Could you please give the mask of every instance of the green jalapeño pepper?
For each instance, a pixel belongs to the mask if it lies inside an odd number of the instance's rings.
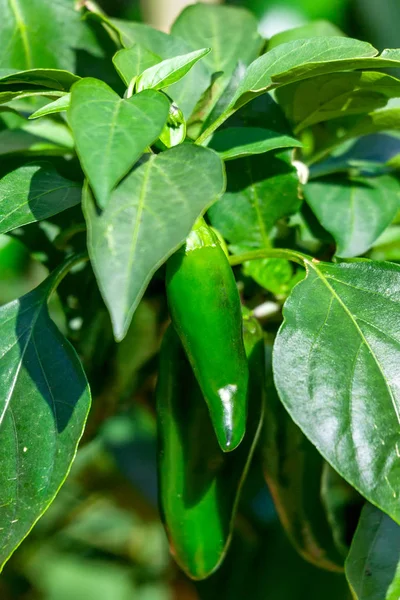
[[[203,396],[176,331],[171,326],[165,334],[161,350],[159,378],[157,388],[157,414],[159,449],[158,461],[159,479],[159,499],[162,518],[169,538],[171,552],[182,569],[193,579],[202,579],[207,577],[221,564],[229,545],[234,518],[240,493],[261,429],[264,387],[262,375],[264,364],[263,345],[253,332],[246,336],[252,375],[249,388],[249,411],[246,435],[238,449],[230,453],[224,453],[218,443]]]
[[[182,342],[208,407],[218,441],[223,451],[232,451],[240,444],[245,432],[247,408],[248,367],[243,342],[241,309],[240,300],[234,276],[226,256],[214,232],[200,219],[196,224],[183,247],[172,256],[167,263],[167,293],[172,322]]]

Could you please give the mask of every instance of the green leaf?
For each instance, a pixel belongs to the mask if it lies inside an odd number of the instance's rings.
[[[259,54],[264,41],[258,33],[258,23],[253,14],[242,8],[230,6],[212,6],[200,3],[186,7],[172,26],[172,34],[186,41],[192,49],[200,49],[206,47],[212,48],[212,52],[205,58],[204,62],[210,73],[223,72],[224,76],[230,78],[239,61],[246,66]]]
[[[226,163],[228,181],[227,190],[223,197],[208,211],[212,225],[232,244],[251,249],[270,246],[269,235],[273,226],[279,219],[296,211],[301,203],[297,194],[298,180],[293,168],[283,160],[277,157],[266,157],[261,155]]]
[[[138,93],[145,89],[151,89],[160,90],[166,88],[182,79],[192,68],[198,61],[211,52],[211,48],[205,48],[180,56],[165,60],[149,68],[141,74],[136,83]]]
[[[128,86],[134,77],[138,77],[142,73],[149,68],[159,63],[162,59],[139,44],[132,45],[132,47],[120,50],[113,56],[113,63],[122,80]]]
[[[273,382],[272,363],[272,350],[267,344],[266,349],[267,362],[266,381],[266,395],[264,424],[259,445],[261,452],[262,468],[281,522],[291,542],[304,559],[321,568],[333,571],[343,571],[344,558],[336,548],[326,510],[321,497],[321,489],[324,461],[320,455],[289,416],[280,401]]]
[[[79,81],[79,77],[67,71],[52,69],[34,69],[22,71],[6,68],[8,69],[0,69],[0,89],[9,87],[9,86],[17,84],[30,85],[36,85],[62,91],[68,91],[75,82]]]
[[[400,528],[392,519],[372,505],[366,505],[362,512],[358,527],[345,565],[347,578],[353,592],[355,600],[398,600],[400,593]]]
[[[74,8],[74,3],[69,0],[16,0],[0,0],[0,38],[2,42],[2,47],[0,53],[0,68],[6,67],[20,70],[41,67],[74,71],[76,64],[76,48],[91,50],[94,43],[80,14]]]
[[[108,21],[119,34],[123,45],[128,48],[135,44],[139,44],[164,60],[176,57],[191,52],[193,48],[180,38],[160,32],[145,24],[114,19]],[[173,99],[183,112],[186,119],[190,117],[197,103],[209,86],[211,78],[207,70],[202,61],[200,61],[193,68],[184,79],[172,85],[168,90],[168,95]]]
[[[266,258],[267,259],[255,260],[243,264],[243,271],[245,275],[251,277],[262,287],[277,296],[287,296],[293,285],[293,271],[290,262],[284,259]],[[294,280],[297,282],[297,278]]]
[[[0,384],[2,403],[0,426],[2,442],[0,448],[1,469],[0,476],[1,501],[0,516],[1,537],[0,561],[1,567],[25,537],[53,500],[69,472],[85,423],[90,404],[90,391],[81,365],[75,351],[49,318],[47,307],[48,296],[57,284],[61,274],[61,268],[32,292],[0,308]]]
[[[215,133],[209,145],[213,149],[218,152],[223,160],[229,160],[263,153],[280,148],[301,147],[302,143],[291,136],[285,135],[266,129],[251,127],[233,127],[220,130]]]
[[[386,105],[389,98],[400,97],[400,80],[382,73],[370,72],[345,72],[316,77],[279,88],[276,93],[277,100],[284,110],[287,117],[295,126],[295,131],[298,132],[305,128],[320,122],[349,115],[367,113]]]
[[[0,104],[4,104],[10,102],[14,100],[20,100],[26,98],[45,97],[50,98],[59,98],[64,95],[64,92],[58,91],[53,91],[49,89],[35,91],[31,90],[10,91],[0,92]]]
[[[321,20],[316,20],[301,26],[286,30],[273,35],[268,42],[268,51],[284,43],[287,43],[295,40],[319,37],[332,37],[345,36],[345,34],[337,27],[329,21]]]
[[[224,189],[225,181],[222,161],[216,153],[208,149],[189,144],[178,146],[158,155],[153,155],[127,177],[113,193],[109,204],[102,214],[98,213],[91,197],[87,190],[83,200],[84,211],[88,226],[88,245],[91,258],[101,291],[111,315],[116,339],[121,340],[125,335],[133,314],[153,274],[185,240],[197,218],[220,196]]]
[[[96,79],[88,78],[76,83],[71,92],[71,105],[67,115],[74,135],[77,151],[83,169],[95,194],[99,207],[104,208],[114,187],[127,173],[144,152],[159,136],[167,119],[169,108],[169,101],[165,96],[149,89],[128,99],[122,99],[104,83]]]
[[[336,471],[366,498],[400,523],[399,493],[400,453],[399,437],[400,409],[400,393],[398,383],[398,367],[400,356],[399,308],[397,298],[400,287],[400,267],[390,263],[381,263],[363,260],[334,265],[306,259],[307,277],[294,288],[284,307],[284,322],[276,339],[274,353],[274,376],[280,398],[293,419]]]
[[[7,128],[0,131],[0,155],[19,154],[35,155],[39,154],[48,155],[61,155],[73,151],[74,146],[72,137],[67,126],[62,123],[58,123],[52,120],[44,118],[39,121],[29,121],[20,115],[11,113],[10,115],[2,114],[0,121]]]
[[[81,198],[81,187],[78,183],[70,181],[59,175],[50,163],[37,163],[23,166],[7,174],[0,179],[0,234],[33,222],[48,218],[78,204]]]
[[[56,100],[50,103],[39,109],[30,115],[29,119],[34,119],[49,115],[50,114],[54,114],[68,110],[70,106],[71,100],[71,94],[65,94]]]
[[[323,227],[332,234],[337,245],[336,254],[342,257],[354,257],[365,253],[373,244],[395,217],[400,207],[400,183],[395,177],[388,175],[383,175],[376,177],[356,177],[327,179],[310,182],[304,189],[307,202]]]

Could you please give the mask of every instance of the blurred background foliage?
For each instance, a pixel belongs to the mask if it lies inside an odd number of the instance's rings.
[[[253,467],[245,486],[234,540],[225,562],[218,572],[205,582],[195,583],[188,580],[170,558],[167,541],[157,512],[156,441],[153,398],[155,364],[166,315],[166,305],[156,280],[138,309],[127,337],[118,347],[113,344],[108,316],[97,293],[87,302],[94,317],[86,319],[86,332],[80,336],[79,351],[90,380],[95,400],[87,430],[71,474],[53,505],[11,559],[0,578],[0,600],[11,600],[242,600],[245,596],[255,600],[347,600],[349,591],[343,576],[318,570],[299,557],[288,542],[277,519],[271,499],[258,468]],[[233,0],[228,4],[243,5],[256,15],[260,23],[260,32],[267,38],[281,31],[319,19],[329,20],[350,36],[369,41],[379,49],[400,46],[400,2],[395,0]],[[30,290],[44,278],[46,271],[32,244],[30,253],[16,236],[0,236],[0,305]],[[396,226],[379,240],[369,254],[372,258],[400,260],[400,229]],[[109,15],[126,19],[142,20],[141,6],[137,0],[100,0],[102,7]],[[52,307],[54,318],[62,329],[64,317],[56,299]],[[74,303],[71,295],[70,330],[81,326],[73,320]],[[303,230],[304,244],[311,243],[313,236],[309,231]],[[41,234],[36,224],[32,229],[32,237]],[[24,235],[30,236],[28,226]]]

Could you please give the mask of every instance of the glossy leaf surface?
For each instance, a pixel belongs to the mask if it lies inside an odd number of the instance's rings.
[[[198,216],[220,196],[224,189],[225,182],[222,162],[216,153],[210,150],[192,145],[182,145],[157,155],[152,155],[148,161],[133,171],[113,193],[110,203],[102,214],[98,213],[92,199],[87,192],[84,201],[84,208],[88,226],[88,241],[89,251],[101,290],[112,317],[116,338],[123,339],[133,313],[149,281],[156,270],[184,241]]]
[[[45,219],[61,212],[79,203],[81,199],[81,188],[80,184],[66,179],[57,173],[53,166],[48,163],[37,163],[23,166],[3,176],[0,180],[0,233],[4,233],[27,224]]]
[[[280,398],[293,419],[336,471],[366,498],[400,522],[399,497],[399,474],[400,470],[398,433],[399,429],[400,400],[398,382],[398,361],[400,357],[400,338],[398,296],[400,288],[400,269],[397,265],[363,260],[333,265],[306,259],[307,277],[294,288],[284,307],[284,321],[275,343],[274,354],[274,376]]]
[[[148,146],[154,142],[162,131],[168,115],[169,103],[166,97],[152,90],[145,91],[126,100],[121,98],[103,82],[88,77],[75,85],[71,93],[71,105],[68,112],[68,117],[73,133],[82,167],[90,183],[100,207],[105,208],[112,190],[140,157]]]
[[[376,177],[364,178],[360,177],[328,179],[310,182],[305,188],[305,195],[308,203],[316,216],[325,229],[331,233],[337,243],[336,254],[342,257],[354,257],[365,253],[373,244],[395,217],[400,207],[400,182],[389,174]]]
[[[359,523],[346,563],[346,575],[353,592],[355,600],[398,600],[400,592],[400,527],[384,513],[372,505],[366,505],[363,509]]]
[[[81,436],[90,404],[90,394],[87,381],[76,353],[49,318],[47,307],[47,297],[55,282],[57,272],[31,293],[0,308],[0,376],[1,404],[0,427],[2,441],[0,453],[2,467],[0,475],[0,525],[1,529],[0,548],[0,562],[2,566],[50,504],[67,476]]]

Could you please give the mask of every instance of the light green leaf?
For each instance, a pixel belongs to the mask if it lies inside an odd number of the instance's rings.
[[[400,596],[400,527],[383,512],[371,505],[366,505],[363,509],[357,530],[345,565],[347,578],[354,595],[355,600],[397,600]]]
[[[400,523],[399,495],[400,491],[400,388],[398,382],[398,366],[400,358],[400,311],[398,299],[400,288],[400,266],[363,260],[333,265],[305,259],[308,277],[294,288],[284,307],[284,322],[277,336],[274,351],[274,371],[275,383],[281,399],[292,418],[335,470],[366,498]]]
[[[204,48],[199,50],[180,56],[165,60],[149,68],[140,75],[136,83],[137,91],[139,92],[145,89],[151,89],[160,90],[166,88],[182,79],[192,68],[198,61],[211,52],[211,48]]]
[[[114,187],[126,174],[143,153],[159,136],[167,119],[169,108],[169,101],[165,96],[152,90],[147,90],[128,99],[122,99],[103,82],[92,78],[87,78],[76,84],[71,91],[71,105],[68,112],[68,117],[75,140],[77,152],[83,169],[90,183],[100,207],[104,208]]]
[[[268,42],[268,51],[284,43],[287,43],[295,40],[312,38],[317,37],[332,37],[345,36],[345,34],[337,27],[328,21],[322,20],[316,20],[301,26],[286,30],[273,35]]]
[[[266,258],[268,259],[254,260],[244,263],[243,268],[244,275],[251,277],[262,287],[277,296],[287,296],[294,282],[293,271],[292,267],[289,261],[284,259]]]
[[[373,72],[346,72],[320,76],[298,82],[279,88],[276,92],[277,100],[284,110],[287,117],[295,126],[295,132],[320,122],[349,115],[366,113],[385,106],[390,98],[400,97],[400,80],[385,74]]]
[[[76,64],[76,48],[90,50],[96,47],[85,22],[70,0],[36,0],[0,0],[0,38],[2,42],[0,52],[0,68],[6,67],[20,70],[41,67],[74,71]]]
[[[297,194],[298,180],[293,168],[285,161],[277,157],[259,155],[226,163],[228,181],[227,190],[223,197],[208,211],[212,225],[232,244],[252,249],[263,247],[270,245],[269,235],[277,220],[292,213],[297,211],[301,203]]]
[[[321,489],[324,460],[292,420],[281,403],[274,385],[272,367],[272,348],[266,344],[266,395],[264,423],[259,444],[261,452],[261,461],[263,472],[281,522],[290,540],[302,557],[320,568],[338,572],[343,571],[344,558],[336,548],[327,513],[321,497]]]
[[[69,129],[66,125],[44,118],[39,121],[29,121],[20,115],[11,113],[10,115],[2,114],[1,119],[6,128],[0,131],[0,155],[17,154],[38,155],[36,154],[49,155],[63,155],[72,151],[74,147],[73,141]]]
[[[343,257],[354,257],[365,253],[390,224],[400,208],[400,183],[396,178],[389,175],[365,178],[357,177],[327,179],[312,181],[305,188],[305,196],[308,203],[321,224],[334,238],[337,244],[336,255]]]
[[[182,39],[156,30],[146,24],[126,21],[115,19],[111,19],[107,21],[119,33],[123,45],[128,48],[135,44],[139,44],[164,60],[176,57],[191,52],[193,48]],[[188,119],[192,113],[199,100],[210,85],[211,77],[201,60],[193,68],[186,77],[171,86],[168,90],[168,95],[173,99],[183,112],[186,119]]]
[[[113,60],[114,65],[121,78],[128,87],[134,77],[137,77],[147,69],[159,63],[162,59],[139,44],[132,45],[132,47],[120,50],[114,55]]]
[[[6,68],[8,69],[0,69],[0,91],[3,87],[6,90],[8,86],[17,84],[30,85],[36,85],[62,91],[68,91],[72,85],[81,78],[67,71],[47,68],[49,69],[40,68],[21,71]]]
[[[266,129],[251,127],[234,127],[219,130],[215,133],[209,145],[213,149],[218,152],[223,160],[230,160],[263,153],[280,148],[301,147],[302,143],[293,137]]]
[[[34,91],[30,90],[10,91],[0,92],[0,104],[4,104],[10,102],[14,100],[20,100],[26,98],[37,97],[58,98],[64,95],[64,92],[58,91],[53,91],[49,89],[45,90]]]
[[[158,155],[153,155],[127,177],[113,193],[110,202],[103,213],[99,214],[88,191],[84,194],[83,205],[88,227],[88,246],[92,262],[102,293],[111,315],[116,339],[121,340],[125,335],[133,314],[153,274],[184,241],[196,220],[223,192],[225,183],[223,164],[216,152],[190,144],[178,146]]]
[[[54,114],[68,110],[70,106],[71,100],[71,94],[65,94],[56,100],[48,104],[34,112],[28,119],[34,119],[49,115],[50,114]]]
[[[78,183],[70,181],[59,175],[51,164],[45,162],[25,165],[3,176],[0,180],[0,234],[4,233],[27,224],[45,219],[61,212],[79,203],[81,198],[81,187]]]
[[[204,62],[210,73],[223,72],[225,76],[229,78],[235,69],[239,61],[244,65],[248,65],[259,53],[264,42],[258,32],[258,23],[254,15],[244,8],[229,6],[214,6],[198,3],[185,8],[172,26],[172,34],[184,40],[194,49],[200,49],[206,47],[212,48],[212,52],[205,58]]]
[[[0,458],[2,466],[0,473],[0,525],[1,529],[0,560],[1,567],[25,537],[53,500],[69,471],[84,427],[90,404],[90,393],[87,381],[78,357],[69,342],[63,337],[49,317],[46,300],[60,278],[62,268],[32,292],[0,308],[0,377],[1,403],[0,427],[1,435]]]

